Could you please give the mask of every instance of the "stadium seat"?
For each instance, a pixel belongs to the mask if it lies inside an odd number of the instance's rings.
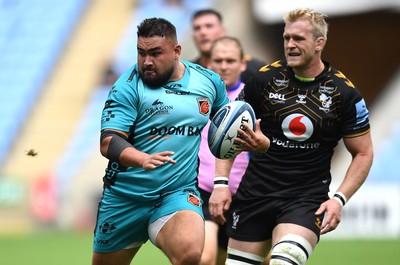
[[[42,89],[43,85],[65,44],[71,31],[76,24],[88,1],[84,0],[76,0],[62,1],[56,5],[51,0],[26,0],[14,1],[0,0],[0,53],[2,57],[0,61],[0,85],[7,90],[7,100],[0,109],[6,118],[0,119],[0,128],[8,132],[8,137],[0,137],[0,166],[4,163],[5,155],[12,146],[22,126]]]

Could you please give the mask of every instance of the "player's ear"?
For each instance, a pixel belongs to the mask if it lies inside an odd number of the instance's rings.
[[[320,51],[318,52],[322,51],[326,43],[326,39],[323,37],[318,37],[316,40],[316,51]]]
[[[243,58],[241,62],[241,72],[242,72],[246,71],[247,67],[247,61]]]
[[[227,36],[228,33],[226,32],[228,32],[225,26],[221,26],[221,36],[219,37],[226,36]]]
[[[178,60],[180,56],[181,52],[181,45],[177,44],[178,45],[175,45],[174,49],[175,55],[175,59]]]

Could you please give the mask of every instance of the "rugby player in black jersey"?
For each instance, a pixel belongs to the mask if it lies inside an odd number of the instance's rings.
[[[254,132],[246,125],[246,132],[240,131],[243,137],[235,139],[243,144],[243,150],[254,152],[232,203],[228,187],[215,187],[209,202],[210,212],[219,223],[227,223],[227,232],[229,236],[227,264],[261,264],[267,254],[271,251],[271,259],[269,264],[305,264],[322,235],[336,229],[340,222],[342,208],[361,186],[367,177],[373,160],[373,151],[367,107],[361,93],[346,76],[321,58],[321,54],[326,44],[328,27],[324,15],[313,10],[305,8],[291,11],[284,17],[285,25],[283,36],[284,42],[285,60],[279,60],[264,67],[246,85],[240,97],[252,105],[259,120]],[[335,147],[341,138],[352,158],[342,182],[331,199],[328,194],[331,181],[331,161]],[[217,160],[216,177],[228,177],[232,160]],[[225,219],[223,212],[229,209],[228,219]]]

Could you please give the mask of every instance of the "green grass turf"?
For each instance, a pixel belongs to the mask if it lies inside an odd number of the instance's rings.
[[[27,236],[0,236],[0,265],[24,265],[28,264],[33,265],[86,265],[91,264],[92,241],[92,237],[91,233],[40,233]],[[394,240],[324,240],[322,239],[307,264],[308,265],[393,265],[400,264],[400,239]],[[162,252],[148,242],[144,245],[135,258],[132,264],[148,265],[149,264],[166,265],[170,264]]]
[[[315,249],[307,265],[383,265],[400,265],[400,238],[395,240],[324,240],[322,239]]]

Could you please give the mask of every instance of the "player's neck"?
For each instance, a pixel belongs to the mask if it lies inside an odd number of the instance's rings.
[[[168,81],[178,81],[182,79],[184,75],[186,68],[184,64],[180,61],[178,60],[177,64],[176,69],[173,74],[170,80]]]
[[[322,60],[318,60],[316,63],[312,64],[307,67],[303,69],[293,69],[295,75],[299,77],[308,79],[309,78],[314,78],[320,74],[321,74],[325,67],[324,62],[323,64]]]

